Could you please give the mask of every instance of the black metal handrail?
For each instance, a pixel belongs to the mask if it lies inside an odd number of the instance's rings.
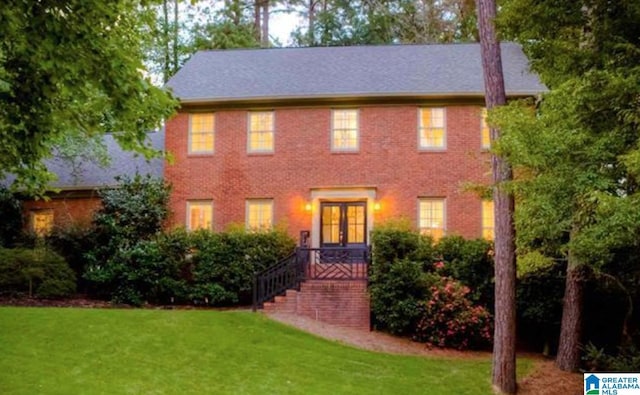
[[[366,280],[368,276],[368,271],[371,255],[370,247],[366,247],[333,247],[313,248],[299,247],[293,253],[274,265],[254,274],[253,295],[253,310],[262,307],[264,303],[283,293],[288,289],[300,289],[300,283],[307,279],[326,280]]]
[[[254,275],[253,293],[253,310],[255,311],[258,307],[262,307],[263,303],[284,292],[288,289],[297,289],[304,276],[304,271],[298,256],[298,251],[296,251],[274,265],[263,270]]]

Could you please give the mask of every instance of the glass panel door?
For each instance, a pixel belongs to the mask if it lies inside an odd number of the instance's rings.
[[[323,202],[321,205],[321,247],[362,247],[366,246],[366,202]]]

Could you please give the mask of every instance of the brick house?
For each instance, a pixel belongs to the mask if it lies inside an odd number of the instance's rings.
[[[173,185],[171,225],[221,230],[233,223],[242,223],[248,228],[262,228],[282,224],[305,245],[318,250],[343,249],[354,251],[368,246],[371,229],[388,219],[403,217],[434,238],[454,234],[469,238],[493,236],[493,206],[465,188],[465,183],[488,184],[490,180],[489,134],[484,121],[484,88],[479,44],[458,44],[260,49],[197,52],[167,84],[181,101],[180,113],[166,123],[166,148],[176,160],[165,168],[165,177]],[[331,322],[359,327],[368,326],[368,300],[361,282],[331,282],[302,284],[313,292],[293,294],[275,300],[279,308],[318,318],[319,311]],[[527,60],[518,44],[502,44],[506,92],[510,98],[535,96],[544,89],[537,77],[529,72]],[[343,255],[342,262],[351,260],[354,255]]]
[[[55,227],[85,226],[90,223],[94,212],[100,205],[100,200],[97,193],[98,189],[117,185],[116,176],[132,176],[138,173],[142,175],[148,174],[158,178],[163,177],[164,167],[164,160],[159,158],[148,161],[143,157],[134,153],[123,150],[111,135],[105,135],[104,142],[111,163],[106,167],[102,167],[91,161],[76,163],[73,167],[69,162],[56,157],[46,161],[47,168],[57,176],[57,180],[49,186],[59,191],[47,194],[48,200],[37,200],[27,199],[23,200],[23,208],[26,230],[42,235],[49,233]],[[148,142],[154,149],[163,150],[164,146],[164,130],[148,133]]]
[[[368,243],[370,230],[388,218],[407,217],[421,230],[437,238],[447,233],[469,237],[492,237],[491,205],[463,187],[468,183],[489,183],[488,130],[483,123],[484,90],[478,43],[450,45],[413,45],[208,51],[196,53],[168,83],[182,104],[178,115],[166,123],[166,149],[175,156],[175,163],[166,167],[165,178],[174,186],[171,202],[173,225],[221,230],[232,223],[244,223],[249,229],[283,223],[294,237],[307,229],[313,247]],[[544,89],[536,76],[528,72],[527,59],[516,44],[503,44],[502,49],[507,95],[512,98],[536,95]]]

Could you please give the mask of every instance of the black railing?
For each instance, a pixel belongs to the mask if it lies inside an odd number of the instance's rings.
[[[255,311],[257,307],[262,307],[263,303],[284,292],[288,289],[297,289],[304,276],[304,272],[301,261],[298,257],[298,250],[274,265],[254,275],[253,294],[253,310]]]
[[[371,255],[369,247],[347,248],[342,247],[314,248],[298,247],[295,252],[269,268],[255,274],[253,288],[253,310],[262,307],[264,303],[283,293],[288,289],[299,289],[301,282],[308,279],[323,280],[366,280],[368,276],[368,267]]]

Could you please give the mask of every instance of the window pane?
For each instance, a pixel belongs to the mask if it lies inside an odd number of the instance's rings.
[[[271,228],[273,223],[272,213],[273,211],[273,204],[272,200],[251,200],[247,202],[247,228],[251,230],[262,230]]]
[[[488,125],[486,122],[487,112],[486,108],[483,108],[481,116],[481,147],[486,149],[490,148],[490,130]]]
[[[346,150],[350,151],[358,149],[358,125],[357,110],[334,110],[333,112],[332,149],[339,150]]]
[[[444,148],[446,140],[445,115],[445,111],[444,108],[422,108],[420,111],[420,118],[419,133],[420,139],[419,143],[421,148]]]
[[[54,214],[52,210],[45,210],[45,211],[32,212],[32,228],[33,232],[40,236],[45,236],[51,232],[53,228],[54,220]]]
[[[437,242],[444,234],[444,199],[421,199],[419,202],[419,226],[421,233],[431,235]]]
[[[214,114],[209,113],[207,114],[190,114],[190,141],[189,152],[213,152],[214,148]]]
[[[253,112],[249,114],[249,146],[248,148],[249,152],[268,152],[273,151],[273,143],[274,123],[273,112]]]
[[[212,229],[212,220],[213,208],[211,202],[203,202],[199,203],[189,202],[188,205],[188,213],[189,217],[188,228],[189,230],[208,229]]]
[[[322,239],[323,243],[339,243],[340,219],[340,206],[323,206],[322,211]]]
[[[494,240],[494,208],[493,201],[482,201],[482,237],[488,240]]]

